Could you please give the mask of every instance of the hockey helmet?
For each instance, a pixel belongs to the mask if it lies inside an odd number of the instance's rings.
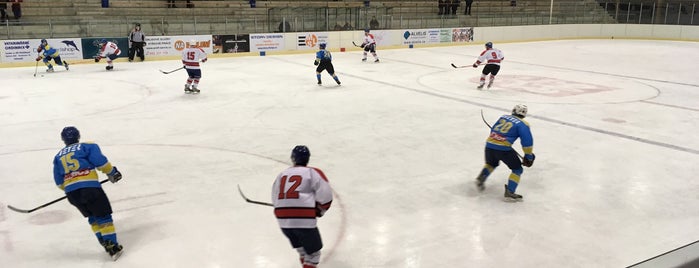
[[[103,39],[100,40],[99,44],[106,44],[107,42],[107,40],[103,38]]]
[[[371,31],[369,30],[371,29],[368,28],[364,29],[365,34],[366,33],[369,33]]]
[[[512,115],[518,116],[518,117],[522,118],[526,117],[528,110],[527,106],[523,104],[518,104],[514,106],[512,110]]]
[[[48,44],[46,39],[42,39],[41,41],[41,45],[47,45]]]
[[[192,47],[197,47],[197,43],[198,41],[194,39],[191,39],[189,42],[189,46]]]
[[[320,43],[319,46],[320,49],[325,49],[326,47],[326,43]]]
[[[141,27],[141,24],[140,23],[136,23],[135,26],[137,27]]]
[[[298,145],[293,148],[293,149],[291,153],[291,159],[294,165],[298,165],[305,166],[308,164],[310,157],[310,152],[308,148],[304,145]]]
[[[485,47],[490,48],[494,47],[493,46],[492,42],[487,42],[486,44],[485,42]]]
[[[77,128],[73,126],[68,126],[64,128],[63,129],[61,133],[61,137],[65,144],[68,145],[73,144],[78,142],[80,138],[80,134]]]

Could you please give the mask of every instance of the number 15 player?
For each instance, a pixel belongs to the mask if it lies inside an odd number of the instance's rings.
[[[330,207],[333,197],[327,178],[319,168],[307,167],[310,156],[310,150],[305,145],[298,145],[292,150],[291,159],[294,166],[288,168],[280,173],[275,180],[272,190],[272,198],[274,206],[274,212],[283,233],[300,255],[300,259],[303,268],[316,268],[320,260],[320,251],[323,245],[317,225],[317,217],[322,217]]]
[[[197,41],[192,39],[189,43],[189,47],[183,50],[182,57],[182,63],[183,63],[188,75],[184,90],[186,94],[196,94],[200,93],[198,86],[201,76],[200,62],[207,62],[207,56],[205,52],[201,48],[197,47]]]

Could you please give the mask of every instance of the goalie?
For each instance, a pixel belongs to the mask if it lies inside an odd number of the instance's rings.
[[[522,165],[530,168],[533,164],[535,157],[533,153],[533,138],[530,130],[529,123],[524,120],[528,111],[527,106],[522,104],[516,104],[512,110],[511,115],[505,115],[501,116],[491,129],[489,136],[486,141],[485,154],[485,164],[481,172],[476,179],[476,184],[479,191],[483,191],[485,188],[484,184],[487,178],[494,170],[498,166],[500,161],[504,162],[511,170],[505,189],[504,198],[508,201],[521,201],[523,197],[515,192],[520,180],[523,170]],[[521,162],[517,153],[513,150],[512,145],[519,137],[520,141],[525,154]]]

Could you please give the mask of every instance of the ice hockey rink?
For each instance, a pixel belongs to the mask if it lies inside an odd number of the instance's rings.
[[[335,68],[343,84],[339,88],[325,72],[322,86],[316,85],[312,53],[284,55],[214,58],[203,64],[200,95],[184,95],[185,71],[165,75],[157,71],[180,68],[180,61],[115,62],[115,71],[104,71],[105,62],[72,65],[69,72],[58,66],[55,73],[33,76],[34,67],[0,68],[0,267],[92,268],[97,267],[246,267],[285,268],[300,267],[296,254],[278,227],[271,208],[247,203],[238,195],[238,184],[250,199],[269,202],[273,180],[289,163],[290,150],[297,144],[306,144],[312,153],[310,164],[325,171],[336,195],[332,207],[318,223],[324,242],[320,267],[347,268],[384,267],[626,267],[699,239],[699,138],[699,42],[628,40],[568,40],[518,43],[494,43],[506,56],[493,88],[476,90],[480,69],[450,67],[472,64],[484,45],[378,50],[381,63],[362,62],[359,50],[341,52],[332,44]],[[94,237],[86,220],[66,200],[25,215],[9,210],[6,205],[29,209],[63,196],[52,179],[52,157],[63,146],[59,131],[72,124],[81,131],[82,141],[94,141],[125,176],[119,183],[102,185],[112,202],[118,237],[126,252],[113,263]],[[484,193],[477,192],[473,183],[483,164],[483,146],[489,131],[481,118],[481,111],[490,124],[518,103],[528,104],[537,162],[523,173],[517,192],[525,196],[522,203],[503,202],[503,192],[509,170],[502,164],[487,181]]]

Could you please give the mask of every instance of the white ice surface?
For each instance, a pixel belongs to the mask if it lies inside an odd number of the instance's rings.
[[[682,42],[619,40],[587,40],[496,44],[507,56],[492,90],[475,90],[480,70],[451,68],[450,63],[469,66],[482,49],[481,45],[377,51],[382,63],[361,63],[361,52],[333,52],[335,67],[343,85],[338,88],[325,72],[322,87],[316,86],[312,54],[211,59],[204,64],[200,95],[185,95],[182,88],[186,77],[184,70],[163,76],[157,69],[171,70],[181,66],[179,61],[116,62],[114,71],[104,71],[104,63],[75,65],[69,70],[33,77],[34,67],[0,69],[0,267],[92,268],[97,267],[299,267],[296,254],[281,233],[270,208],[245,203],[236,191],[239,184],[250,198],[269,202],[273,178],[288,165],[289,152],[296,144],[306,144],[312,152],[311,165],[324,169],[336,194],[332,209],[318,222],[324,242],[321,267],[353,268],[376,267],[624,267],[699,239],[699,74],[699,43]],[[26,215],[8,210],[7,205],[30,209],[63,195],[53,184],[51,160],[61,147],[60,130],[69,124],[79,127],[83,141],[95,141],[125,176],[120,183],[103,185],[113,204],[115,227],[126,252],[118,262],[110,261],[77,210],[64,201]],[[478,193],[472,184],[483,163],[483,145],[488,132],[480,117],[481,108],[490,123],[519,103],[528,104],[537,160],[532,168],[525,169],[517,192],[524,195],[524,203],[503,203],[502,197],[509,170],[502,164],[488,180],[486,192]]]

